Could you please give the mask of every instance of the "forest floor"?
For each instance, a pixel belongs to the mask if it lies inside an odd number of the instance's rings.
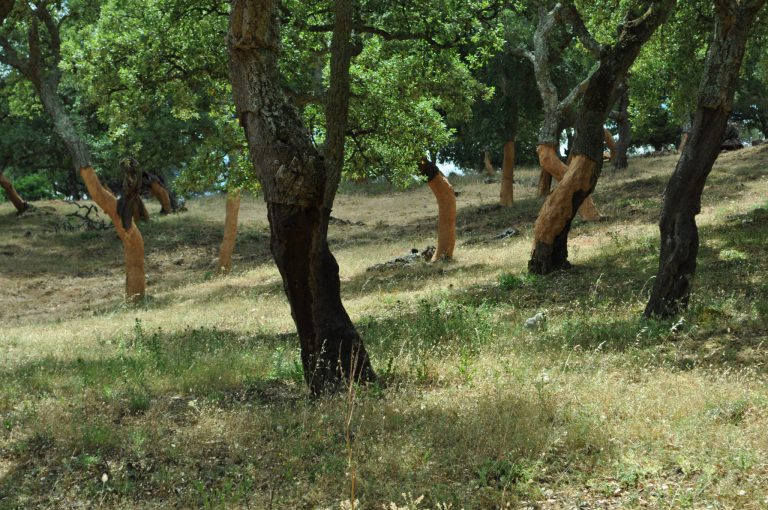
[[[340,263],[343,299],[366,344],[383,384],[332,397],[310,400],[302,380],[296,336],[279,277],[269,254],[265,208],[258,196],[244,199],[233,275],[217,277],[215,263],[223,223],[224,199],[218,196],[190,200],[188,213],[156,218],[141,227],[147,250],[148,299],[138,307],[123,304],[122,251],[113,230],[87,230],[69,216],[76,206],[60,202],[37,203],[37,209],[18,218],[6,203],[0,209],[0,508],[351,508],[350,498],[362,509],[609,508],[768,508],[768,155],[768,146],[721,155],[709,180],[699,221],[702,244],[690,311],[667,322],[641,319],[658,261],[658,215],[663,191],[676,157],[634,159],[626,172],[605,168],[594,199],[607,219],[597,223],[575,222],[570,243],[571,270],[546,277],[528,276],[526,268],[539,201],[535,196],[536,171],[518,170],[515,206],[497,207],[498,183],[486,184],[478,177],[455,177],[459,207],[456,261],[367,271],[369,267],[435,243],[436,206],[426,185],[395,193],[384,186],[344,185],[333,213],[330,244]],[[540,329],[524,329],[524,321],[540,311],[547,318]],[[497,239],[508,227],[520,231],[516,237]]]

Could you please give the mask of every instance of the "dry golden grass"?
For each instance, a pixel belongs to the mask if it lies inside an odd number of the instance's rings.
[[[767,232],[768,149],[722,155],[710,179],[699,224],[702,228],[701,263],[692,307],[679,331],[671,332],[672,323],[639,319],[657,263],[657,217],[664,185],[675,158],[635,159],[624,173],[605,169],[594,200],[608,220],[595,224],[575,223],[570,244],[574,270],[542,278],[525,276],[536,210],[534,169],[519,170],[514,208],[496,208],[498,186],[473,177],[459,178],[459,243],[454,262],[367,272],[368,267],[434,243],[435,203],[427,187],[392,193],[344,186],[332,216],[361,225],[332,225],[331,246],[339,260],[345,304],[367,343],[385,386],[359,390],[350,429],[360,508],[404,507],[435,508],[444,503],[452,508],[763,508],[768,506],[768,391],[765,383],[768,357],[768,265],[763,256]],[[230,277],[215,277],[215,263],[224,209],[223,196],[192,200],[187,214],[155,219],[141,230],[145,233],[150,300],[136,309],[122,304],[121,251],[113,232],[55,231],[73,207],[59,202],[39,204],[37,212],[16,218],[8,204],[0,205],[0,482],[0,508],[58,508],[76,506],[115,508],[336,508],[351,496],[344,420],[349,408],[344,396],[309,401],[297,365],[297,343],[278,273],[270,260],[265,208],[258,196],[243,199],[240,236]],[[548,324],[543,331],[524,330],[523,320],[545,310]],[[492,238],[511,226],[521,235],[504,241]]]

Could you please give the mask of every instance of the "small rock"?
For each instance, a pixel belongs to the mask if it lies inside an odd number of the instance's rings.
[[[524,328],[530,330],[536,330],[543,329],[546,324],[546,316],[543,312],[539,312],[533,316],[527,319],[524,323]]]
[[[502,240],[517,236],[520,234],[518,230],[513,228],[509,228],[494,237],[496,239]]]
[[[684,318],[682,316],[676,323],[671,326],[670,331],[672,333],[678,333],[682,331],[685,326],[686,322]]]

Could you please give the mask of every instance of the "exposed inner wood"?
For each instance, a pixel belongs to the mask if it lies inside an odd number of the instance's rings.
[[[579,154],[574,156],[571,164],[562,180],[547,199],[535,224],[534,230],[535,242],[550,245],[554,243],[556,237],[562,232],[573,217],[573,198],[576,193],[589,193],[591,178],[596,166],[595,162],[585,155]]]
[[[553,177],[561,184],[568,171],[569,167],[561,160],[557,154],[554,146],[546,144],[540,144],[537,148],[537,152],[541,168]],[[577,211],[585,221],[599,221],[601,216],[590,194]],[[573,159],[570,164],[573,165]]]
[[[139,301],[145,296],[146,290],[144,263],[144,244],[142,236],[136,225],[132,222],[130,230],[123,229],[122,221],[117,211],[117,198],[103,187],[98,177],[92,167],[84,167],[80,169],[80,174],[93,201],[109,216],[113,223],[117,233],[123,244],[125,255],[126,281],[126,299],[133,302]]]
[[[607,159],[611,162],[615,161],[616,155],[616,143],[612,135],[608,129],[604,129],[604,136],[605,142],[609,150],[606,158],[604,155],[604,159]]]
[[[514,199],[514,179],[515,157],[515,144],[514,140],[509,140],[504,144],[503,153],[503,159],[502,174],[500,196],[500,205],[507,207],[512,206]]]
[[[16,209],[19,214],[25,211],[29,208],[29,204],[24,201],[17,192],[11,181],[4,175],[0,172],[0,185],[4,190],[8,198]]]
[[[452,259],[456,241],[456,198],[454,189],[442,173],[438,173],[433,179],[429,180],[428,184],[436,198],[438,206],[438,238],[437,247],[432,259],[433,262],[442,259]]]
[[[484,165],[485,171],[488,176],[493,176],[496,174],[496,170],[492,163],[490,155],[490,151],[486,150],[484,153]]]
[[[161,214],[169,214],[173,212],[170,196],[168,192],[164,186],[157,180],[151,180],[150,185],[150,191],[152,195],[156,198],[161,205]]]
[[[224,232],[223,240],[220,249],[218,265],[220,272],[227,273],[231,271],[232,255],[236,241],[238,219],[241,197],[241,190],[227,192],[226,209]]]

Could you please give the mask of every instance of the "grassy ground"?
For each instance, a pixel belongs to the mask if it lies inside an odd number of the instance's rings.
[[[234,274],[222,279],[213,273],[225,202],[219,196],[191,201],[188,214],[156,219],[144,227],[150,298],[137,309],[122,304],[122,252],[113,232],[66,228],[72,205],[48,202],[18,219],[4,203],[0,212],[0,508],[342,508],[353,492],[361,508],[768,508],[768,263],[763,253],[768,233],[768,147],[722,155],[710,178],[699,223],[703,243],[691,311],[667,323],[639,319],[658,263],[657,217],[664,185],[675,163],[673,158],[633,160],[628,170],[617,174],[606,168],[594,200],[609,219],[596,224],[575,223],[571,239],[572,270],[540,278],[525,273],[539,201],[534,198],[535,171],[518,171],[517,201],[510,210],[495,207],[498,185],[459,177],[459,240],[455,262],[370,272],[366,268],[434,242],[435,208],[427,187],[396,193],[345,186],[333,215],[353,223],[332,225],[331,245],[340,262],[344,301],[366,342],[384,385],[312,401],[303,386],[293,325],[277,273],[269,257],[265,209],[258,198],[244,200]],[[548,317],[544,329],[523,329],[523,321],[539,311]],[[519,237],[499,241],[493,237],[510,226],[522,231]]]

